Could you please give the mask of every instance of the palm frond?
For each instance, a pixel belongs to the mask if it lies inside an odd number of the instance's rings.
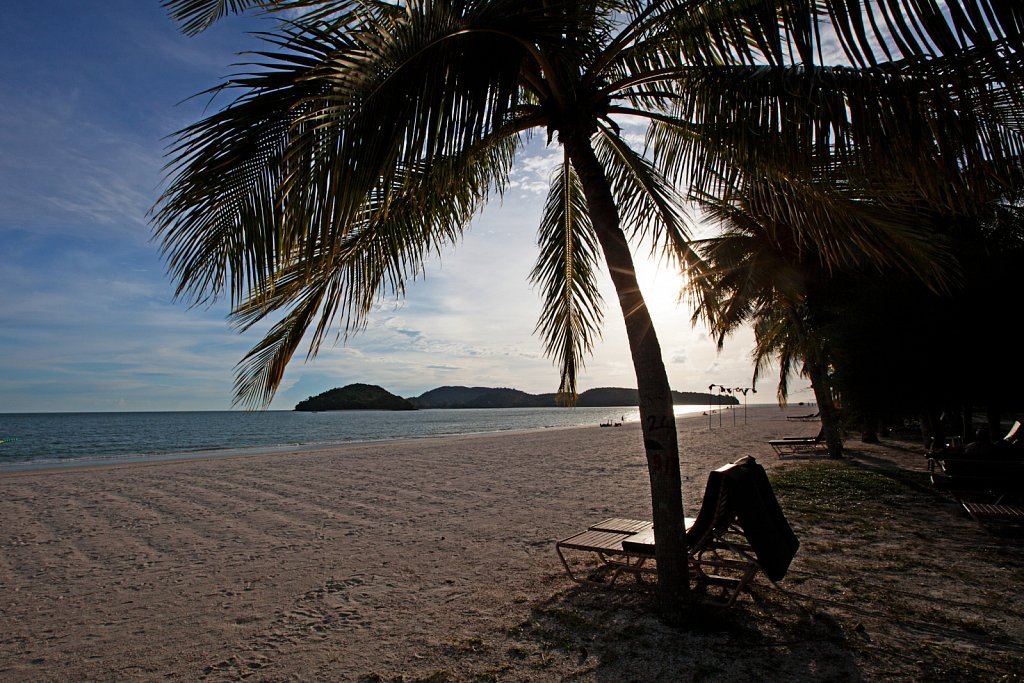
[[[323,243],[343,240],[347,226],[364,210],[364,198],[377,188],[392,185],[399,168],[410,168],[472,147],[514,118],[517,98],[517,45],[476,34],[465,34],[462,18],[444,12],[424,18],[420,25],[401,28],[415,35],[381,35],[380,22],[369,17],[361,30],[330,33],[314,25],[297,25],[280,35],[266,37],[279,51],[262,55],[268,60],[255,71],[235,77],[223,90],[241,90],[243,94],[222,111],[179,133],[170,170],[176,175],[155,212],[155,222],[173,274],[180,281],[179,294],[196,300],[218,296],[225,286],[237,302],[249,287],[260,289],[283,253],[292,258],[294,245],[305,245],[307,257]],[[499,70],[487,67],[485,56],[494,56],[497,42],[512,52]],[[389,122],[384,135],[381,121]]]
[[[780,167],[808,175],[813,167],[842,166],[851,182],[868,183],[878,177],[877,187],[902,187],[930,201],[961,211],[989,191],[993,175],[1011,183],[1007,170],[1024,152],[1024,135],[1018,107],[1024,90],[983,80],[973,82],[933,64],[897,70],[821,69],[753,67],[702,68],[679,81],[673,122],[665,117],[652,123],[649,138],[659,167],[670,177],[711,193],[722,189],[715,183],[736,174],[765,175]]]
[[[828,160],[845,165],[852,181],[854,169],[867,169],[865,176],[881,174],[887,187],[895,181],[932,201],[956,210],[966,210],[996,175],[1009,184],[1005,171],[1024,151],[1024,57],[1021,8],[1007,9],[1002,2],[949,2],[947,13],[936,3],[898,3],[891,0],[712,0],[657,3],[659,10],[644,32],[606,63],[607,94],[630,105],[620,110],[656,120],[651,136],[659,166],[677,180],[713,192],[712,180],[737,169],[747,174],[763,173],[777,159],[783,167],[822,165]],[[828,46],[845,39],[846,55],[829,54]]]
[[[283,378],[285,370],[294,353],[301,343],[309,326],[313,323],[325,299],[337,290],[338,284],[335,278],[317,280],[312,286],[304,288],[299,299],[282,319],[276,323],[258,344],[246,354],[236,367],[234,403],[254,407],[265,406],[273,395]],[[233,312],[237,316],[262,317],[265,313],[265,301],[255,299],[239,307]]]
[[[582,188],[567,158],[557,171],[549,191],[538,235],[540,252],[530,280],[544,293],[543,307],[536,329],[543,339],[546,352],[561,369],[561,380],[558,393],[563,401],[574,404],[577,393],[576,378],[600,333],[603,316],[603,301],[596,282],[599,259],[599,246],[591,224]]]
[[[793,334],[796,327],[801,324],[798,313],[787,307],[776,307],[765,311],[754,324],[755,346],[751,354],[755,365],[752,382],[755,386],[758,379],[771,368],[773,363],[778,362],[778,375],[777,401],[781,407],[787,403],[790,379],[796,373],[803,374],[801,341]]]
[[[644,24],[645,32],[635,40],[632,47],[640,51],[663,51],[667,44],[677,44],[690,64],[772,65],[801,64],[808,67],[824,63],[823,58],[838,48],[844,64],[861,67],[917,56],[936,57],[974,48],[1002,44],[1017,52],[1024,48],[1024,9],[1017,3],[1000,0],[947,0],[943,2],[906,2],[899,0],[681,0],[674,2],[653,3],[659,10]]]
[[[264,54],[270,62],[258,65],[260,70],[238,76],[212,92],[243,93],[222,110],[177,133],[167,170],[175,176],[153,210],[153,221],[171,273],[178,282],[177,295],[196,302],[218,298],[226,290],[233,305],[247,297],[248,290],[264,291],[268,279],[292,254],[293,245],[302,242],[303,224],[288,226],[286,218],[297,202],[281,188],[290,172],[289,160],[297,143],[316,133],[309,119],[323,103],[326,87],[310,76],[327,57],[353,47],[340,36],[323,43],[311,40],[290,43],[291,50]],[[265,37],[270,43],[279,47],[288,42],[286,38]]]
[[[743,236],[759,244],[750,251],[777,253],[779,258],[827,276],[841,270],[863,269],[899,271],[911,275],[936,291],[948,287],[957,267],[945,241],[929,227],[916,203],[900,205],[879,202],[872,194],[846,184],[838,176],[807,180],[794,175],[785,182],[775,182],[764,179],[744,181],[721,197],[693,192],[691,197],[714,220],[727,227],[723,241],[741,242]]]
[[[371,15],[381,18],[390,16],[400,9],[392,3],[381,0],[163,0],[162,4],[170,17],[179,24],[183,33],[193,36],[205,31],[218,21],[230,15],[240,15],[253,10],[265,15],[282,15],[282,22],[290,17],[304,23],[325,22],[335,27],[346,26],[357,15]]]
[[[252,8],[263,8],[270,3],[265,0],[164,0],[162,4],[172,19],[179,23],[183,32],[188,35],[195,35],[205,30],[218,20],[230,14],[240,14]]]
[[[695,257],[689,245],[689,221],[682,208],[683,200],[676,188],[651,162],[627,143],[618,132],[603,125],[594,139],[595,150],[608,178],[619,212],[620,220],[626,232],[634,238],[649,241],[653,249],[671,261],[670,265],[680,270]]]
[[[236,377],[236,401],[252,406],[268,404],[283,377],[283,369],[306,334],[309,346],[307,359],[316,355],[336,323],[339,337],[346,338],[362,329],[373,306],[383,297],[404,297],[408,283],[422,273],[426,256],[439,253],[456,242],[489,191],[504,184],[519,142],[516,138],[506,138],[460,157],[438,160],[428,168],[417,169],[418,180],[402,179],[388,192],[378,192],[368,201],[362,219],[349,227],[346,237],[338,244],[324,245],[309,257],[297,258],[275,273],[266,296],[254,296],[232,311],[231,319],[244,331],[281,309],[289,311],[239,364]],[[456,173],[462,181],[455,185],[449,180]]]

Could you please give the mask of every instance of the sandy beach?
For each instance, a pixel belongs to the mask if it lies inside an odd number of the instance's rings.
[[[758,633],[667,628],[649,614],[649,589],[632,585],[612,592],[576,587],[561,570],[553,542],[607,516],[649,518],[649,490],[638,425],[361,444],[308,452],[0,475],[0,681],[244,680],[361,681],[891,680],[938,680],[950,657],[980,660],[988,671],[1019,675],[1024,637],[1024,609],[1019,604],[1024,556],[1020,536],[992,533],[965,515],[955,503],[913,483],[927,481],[921,449],[906,443],[850,444],[851,464],[904,473],[911,488],[882,520],[874,512],[851,532],[827,523],[857,509],[789,515],[803,545],[782,587],[793,590],[795,602],[775,596],[766,602],[743,597],[726,618]],[[724,415],[723,425],[700,414],[680,421],[685,510],[691,515],[699,504],[708,470],[750,454],[772,471],[816,465],[804,458],[778,459],[766,444],[768,437],[816,433],[817,424],[785,419],[808,411],[805,406],[759,407]],[[568,633],[560,644],[545,636],[556,620]],[[596,614],[617,637],[610,640],[592,625]],[[862,598],[873,585],[879,595],[872,603]]]

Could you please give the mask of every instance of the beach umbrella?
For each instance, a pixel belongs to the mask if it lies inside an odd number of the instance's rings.
[[[708,413],[709,419],[709,429],[713,429],[712,420],[713,413],[712,400],[713,396],[712,391],[716,385],[712,383],[708,386],[709,392],[709,409]]]
[[[748,388],[742,388],[738,387],[734,390],[737,392],[742,392],[744,399],[744,421],[747,425],[747,393],[752,389]]]

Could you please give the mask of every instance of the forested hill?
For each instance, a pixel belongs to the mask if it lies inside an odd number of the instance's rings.
[[[424,409],[437,408],[500,408],[523,407],[553,407],[557,405],[555,393],[535,395],[509,388],[446,386],[426,392],[418,397],[408,399],[418,408]],[[638,393],[636,389],[620,388],[594,388],[580,394],[577,405],[581,407],[613,407],[638,405]],[[681,405],[700,405],[707,404],[722,405],[739,404],[738,400],[732,396],[721,397],[704,393],[672,391],[674,403]]]
[[[551,407],[557,406],[556,394],[550,393],[536,395],[509,388],[449,386],[436,388],[416,397],[406,399],[395,395],[378,386],[363,384],[351,384],[341,388],[336,388],[306,399],[296,404],[295,411],[440,409]],[[577,405],[581,407],[617,407],[638,405],[638,393],[636,389],[620,388],[594,388],[580,394]],[[721,396],[702,393],[673,391],[674,403],[680,405],[726,405],[739,404],[734,396]]]
[[[555,405],[555,394],[547,394],[535,395],[509,388],[468,387],[460,386],[445,386],[428,391],[417,397],[408,398],[419,409],[444,408],[500,408],[523,407],[549,407]]]
[[[295,411],[364,410],[414,410],[415,406],[410,401],[390,393],[378,386],[363,384],[353,384],[340,388],[335,388],[297,403]]]

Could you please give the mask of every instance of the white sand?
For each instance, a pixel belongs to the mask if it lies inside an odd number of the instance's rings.
[[[553,542],[607,515],[650,518],[648,484],[638,424],[615,428],[589,428],[353,445],[312,452],[0,475],[0,680],[310,680],[355,681],[456,670],[462,646],[468,651],[527,618],[538,603],[570,586],[553,551]],[[768,467],[784,466],[764,443],[768,437],[816,432],[817,425],[784,420],[784,416],[807,413],[806,406],[749,409],[750,424],[726,412],[724,428],[700,415],[680,421],[684,500],[689,515],[695,510],[709,469],[751,454]],[[563,680],[569,667],[546,668],[524,660],[520,668],[502,662],[500,680]],[[491,656],[507,660],[503,649]]]

